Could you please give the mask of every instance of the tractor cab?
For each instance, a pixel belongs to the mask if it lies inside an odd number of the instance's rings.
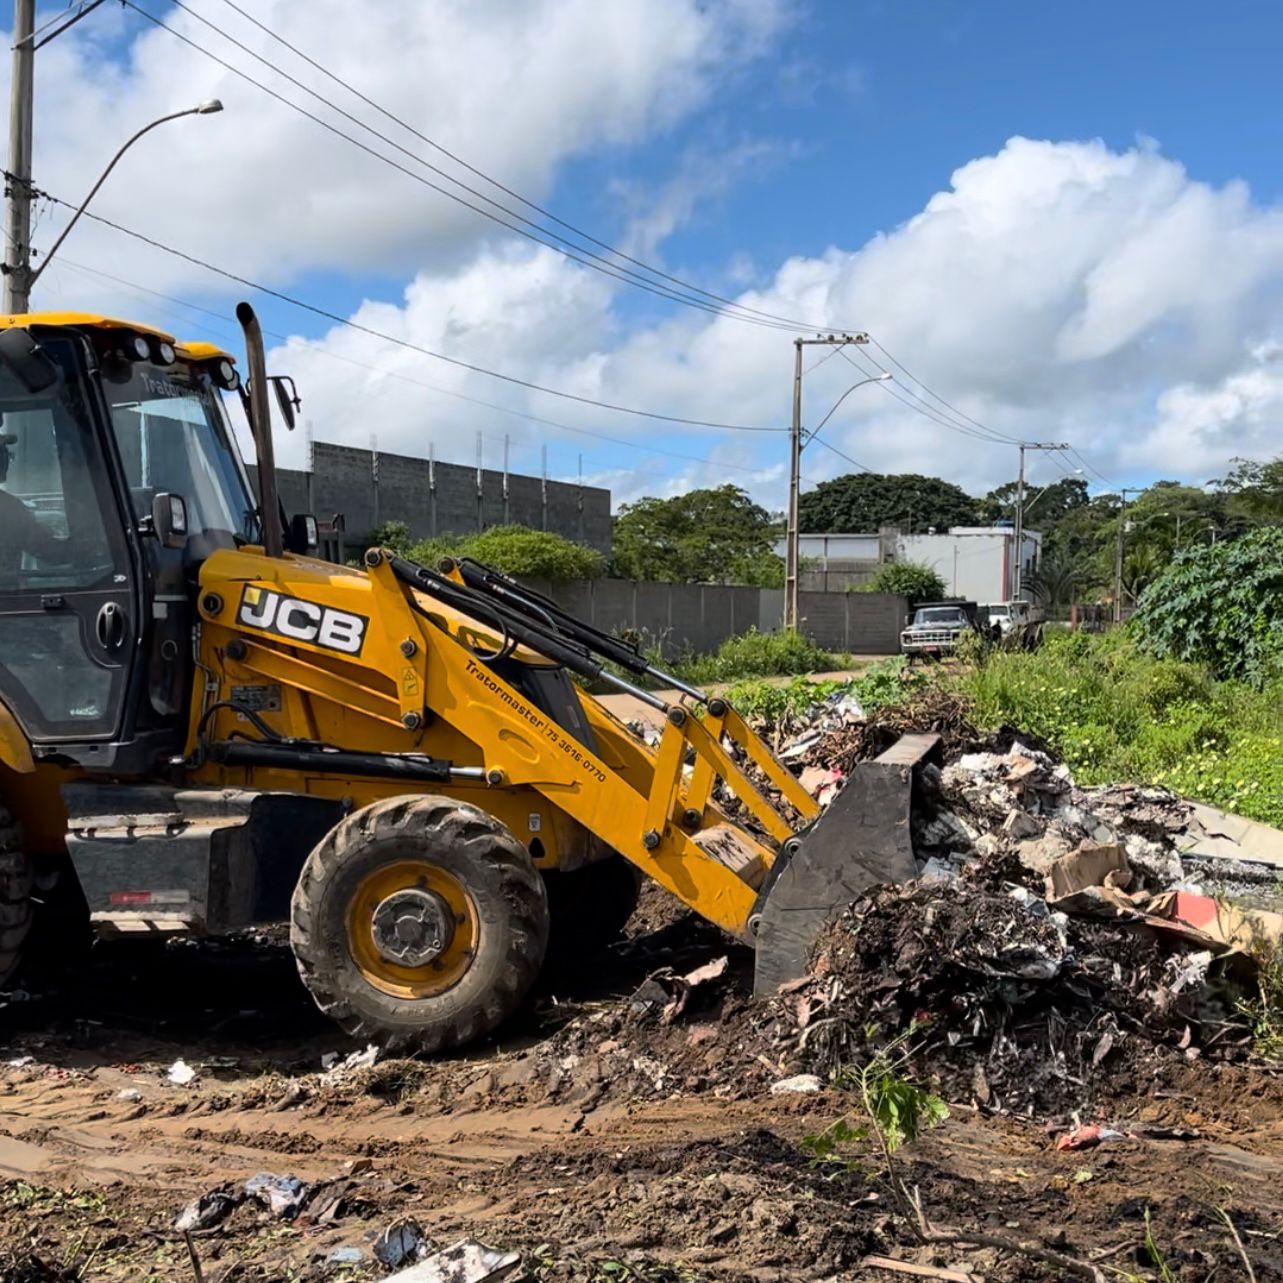
[[[240,386],[231,356],[207,344],[180,345],[163,332],[98,316],[68,313],[9,316],[0,321],[0,603],[5,648],[0,657],[0,696],[38,757],[129,774],[152,770],[158,754],[181,749],[190,684],[196,571],[210,552],[259,540],[257,506],[224,412],[220,393]]]

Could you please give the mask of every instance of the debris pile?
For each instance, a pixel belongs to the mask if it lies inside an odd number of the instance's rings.
[[[1123,1078],[1133,1082],[1157,1042],[1177,1047],[1194,1017],[1195,994],[1179,985],[1179,974],[1154,938],[1070,919],[1019,887],[996,891],[969,883],[937,880],[871,890],[827,925],[814,951],[811,975],[774,1000],[778,1042],[795,1047],[795,1065],[825,1077],[898,1044],[950,1100],[972,1100],[982,1107],[1030,1116],[1070,1112]]]

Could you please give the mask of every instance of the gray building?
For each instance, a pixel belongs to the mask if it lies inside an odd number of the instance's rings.
[[[548,530],[609,555],[612,547],[611,496],[607,489],[482,468],[317,442],[314,446],[312,471],[278,469],[282,502],[289,513],[312,512],[322,525],[325,553],[338,555],[340,539],[345,551],[365,549],[373,531],[392,520],[405,523],[414,539],[450,534],[473,533],[496,525],[513,524]],[[251,478],[257,483],[256,469],[250,467]]]

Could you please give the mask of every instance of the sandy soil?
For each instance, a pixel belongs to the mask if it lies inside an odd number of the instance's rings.
[[[505,1038],[464,1057],[427,1064],[395,1060],[327,1079],[319,1073],[322,1054],[352,1051],[309,1004],[283,945],[269,937],[202,946],[102,949],[73,984],[0,1011],[3,1060],[35,1059],[0,1067],[0,1281],[193,1279],[196,1273],[173,1219],[190,1200],[264,1171],[329,1185],[291,1222],[248,1200],[192,1239],[204,1281],[368,1279],[389,1273],[371,1254],[379,1233],[410,1216],[434,1244],[469,1236],[522,1251],[531,1278],[666,1280],[894,1279],[863,1260],[871,1252],[1001,1280],[1059,1278],[1055,1268],[984,1248],[916,1246],[898,1217],[875,1155],[856,1142],[840,1164],[817,1167],[798,1143],[853,1107],[850,1094],[770,1095],[777,1066],[728,1042],[724,1030],[745,1028],[746,1001],[734,989],[746,958],[732,952],[729,982],[706,1007],[637,1037],[651,1044],[626,1076],[612,1072],[626,1000],[656,967],[706,961],[726,944],[651,888],[631,926],[629,943],[547,981]],[[1283,1278],[1283,1083],[1251,1066],[1190,1064],[1186,1073],[1114,1102],[1108,1124],[1173,1139],[1122,1139],[1082,1153],[1057,1152],[1053,1139],[1070,1121],[985,1116],[958,1100],[947,1123],[901,1156],[935,1223],[1033,1239],[1132,1276],[1161,1277],[1145,1246],[1147,1217],[1172,1279],[1248,1279],[1248,1273],[1217,1208],[1231,1215],[1258,1280]],[[200,1073],[192,1086],[171,1086],[164,1073],[179,1056]],[[332,1259],[338,1248],[360,1248],[360,1260]]]

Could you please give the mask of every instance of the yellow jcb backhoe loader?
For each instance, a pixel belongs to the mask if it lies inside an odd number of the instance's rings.
[[[618,929],[631,907],[639,869],[709,920],[757,948],[756,989],[767,994],[801,971],[820,921],[869,884],[915,876],[908,826],[916,767],[937,750],[932,738],[907,738],[856,773],[825,813],[727,703],[653,669],[634,647],[588,626],[507,577],[467,560],[429,568],[374,547],[357,570],[316,558],[316,522],[306,513],[287,520],[277,494],[268,391],[291,422],[292,400],[268,374],[254,310],[240,305],[249,372],[244,387],[228,353],[126,322],[82,314],[0,316],[0,980],[16,967],[24,943],[49,944],[38,908],[62,891],[82,898],[98,935],[216,933],[288,917],[300,975],[318,1004],[352,1034],[427,1051],[465,1044],[495,1028],[521,1001],[543,963],[551,931]],[[651,749],[581,687],[598,679],[664,711],[659,745]],[[239,390],[256,448],[260,497],[256,502],[224,414],[220,391]],[[618,673],[681,691],[671,707]],[[720,779],[741,803],[733,820],[714,800]]]

